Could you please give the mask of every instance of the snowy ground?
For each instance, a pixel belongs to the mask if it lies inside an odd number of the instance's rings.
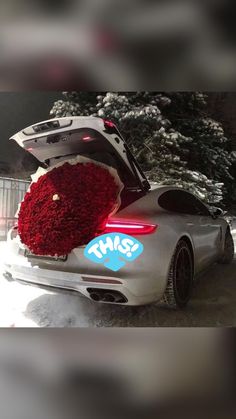
[[[128,307],[97,304],[83,297],[70,293],[50,291],[33,286],[20,284],[16,282],[9,282],[2,276],[1,265],[1,259],[4,249],[5,242],[0,242],[0,327],[61,327],[92,326],[96,327],[105,326],[210,326],[236,326],[236,257],[232,265],[214,265],[205,273],[195,286],[192,299],[185,311],[171,311],[157,303],[144,307]],[[236,224],[232,230],[236,244]]]

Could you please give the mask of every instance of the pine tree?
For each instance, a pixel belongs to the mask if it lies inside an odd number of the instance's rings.
[[[50,112],[50,115],[53,115],[55,117],[59,117],[74,116],[81,115],[85,116],[89,115],[96,114],[97,94],[99,93],[93,92],[63,92],[64,98],[55,102],[53,107]]]
[[[191,170],[188,167],[187,162],[189,155],[189,145],[192,141],[191,137],[182,135],[180,132],[175,130],[171,124],[170,120],[163,116],[164,110],[170,106],[172,100],[163,94],[149,93],[145,93],[132,94],[108,93],[104,96],[98,96],[98,116],[109,119],[116,122],[140,164],[150,180],[154,180],[161,184],[173,184],[184,188],[191,191],[201,198],[209,202],[219,202],[222,197],[222,184],[209,179],[197,169]]]
[[[200,93],[175,93],[171,94],[146,92],[128,93],[104,93],[98,94],[94,93],[74,92],[68,93],[64,92],[65,99],[55,103],[51,114],[58,117],[72,115],[93,115],[112,120],[116,123],[138,161],[150,180],[154,180],[161,184],[173,184],[191,191],[207,202],[215,203],[221,201],[223,196],[223,189],[224,175],[229,175],[230,156],[226,148],[227,140],[220,125],[203,114],[203,110],[206,105],[206,96]],[[219,165],[220,156],[225,159],[220,169],[216,170],[215,166]]]
[[[209,116],[207,110],[207,95],[196,92],[176,93],[169,94],[171,101],[168,111],[168,116],[175,127],[184,135],[190,136],[193,140],[189,146],[188,167],[192,170],[198,170],[209,178],[213,178],[216,182],[223,183],[222,193],[225,201],[229,201],[232,196],[234,186],[233,166],[236,161],[234,153],[231,152],[230,140],[225,136],[222,124],[216,121]]]

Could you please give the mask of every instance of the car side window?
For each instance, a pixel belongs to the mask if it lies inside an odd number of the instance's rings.
[[[182,214],[199,215],[209,216],[210,214],[207,208],[201,201],[191,194],[185,191],[177,190],[170,190],[165,192],[160,196],[158,200],[158,204],[165,210]]]

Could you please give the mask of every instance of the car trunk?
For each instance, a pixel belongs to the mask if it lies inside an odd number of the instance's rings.
[[[112,122],[105,121],[100,118],[86,117],[67,117],[42,122],[26,128],[12,137],[17,143],[40,161],[50,167],[54,166],[60,161],[70,159],[77,155],[80,155],[108,165],[116,169],[120,178],[124,185],[121,197],[121,208],[123,208],[136,200],[145,194],[150,186],[145,176],[141,170],[120,133]]]
[[[39,160],[44,166],[51,168],[60,162],[72,159],[76,156],[80,155],[105,164],[116,169],[120,178],[124,185],[124,188],[121,193],[121,204],[118,212],[146,194],[150,187],[146,178],[119,132],[114,125],[106,124],[101,118],[73,117],[47,121],[27,128],[14,135],[11,139],[15,140],[19,145]],[[21,249],[25,256],[33,262],[35,257],[35,263],[42,268],[48,268],[48,263],[53,260],[53,269],[61,270],[61,263],[68,271],[75,272],[78,264],[77,257],[82,258],[83,252],[83,245],[77,247],[77,256],[74,262],[75,255],[72,251],[66,256],[65,260],[60,260],[54,256],[50,256],[47,262],[47,257],[29,252],[24,248]]]

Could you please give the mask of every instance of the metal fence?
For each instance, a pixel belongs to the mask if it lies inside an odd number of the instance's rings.
[[[25,194],[29,186],[29,181],[14,179],[10,178],[0,177],[0,240],[6,240],[7,232],[16,221],[15,214],[18,208],[18,204],[22,201]]]

